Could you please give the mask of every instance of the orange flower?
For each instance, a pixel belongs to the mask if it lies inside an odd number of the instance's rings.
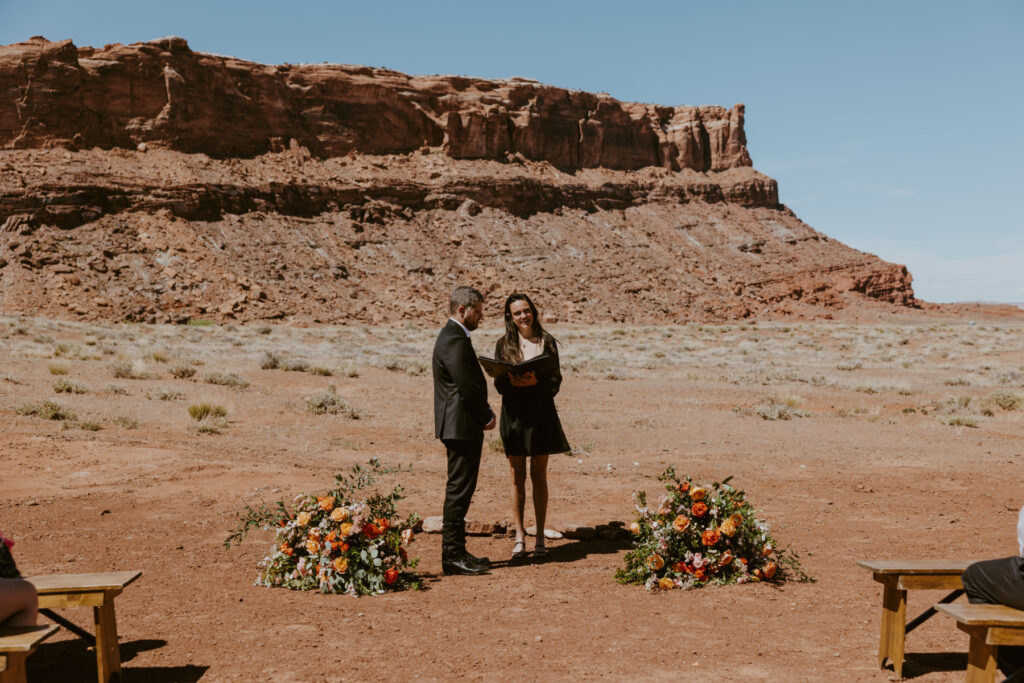
[[[679,561],[672,565],[673,571],[680,574],[687,572],[687,567],[684,561]]]
[[[634,534],[640,534],[640,526],[638,522],[634,521],[629,526],[629,530]]]
[[[349,518],[349,513],[345,508],[341,507],[335,507],[331,513],[331,519],[336,522],[346,522]]]
[[[326,537],[326,541],[333,542],[337,537],[337,532],[336,530],[332,530]]]
[[[657,554],[653,554],[648,558],[647,563],[650,569],[657,571],[663,568],[665,563],[663,559]]]
[[[679,489],[681,493],[685,493],[690,489],[690,485],[689,482],[685,481],[680,484]]]
[[[695,570],[693,576],[698,580],[702,580],[706,578],[705,572],[703,568]]]
[[[748,561],[746,558],[742,558],[741,556],[740,561],[745,567],[748,563]]]
[[[315,540],[319,541],[321,536],[320,530],[316,528],[310,530],[309,534],[309,538]]]
[[[738,527],[743,523],[743,517],[741,513],[737,512],[729,516],[728,520]]]
[[[397,569],[393,568],[386,570],[384,579],[386,584],[393,584],[398,580],[399,573]]]
[[[348,551],[350,547],[351,546],[347,543],[341,543],[336,545],[336,549],[340,552],[343,553]]]
[[[334,509],[335,505],[335,501],[334,497],[330,496],[324,497],[318,497],[317,502],[320,509],[326,512],[330,512]]]
[[[706,490],[701,487],[694,487],[690,493],[691,499],[695,501],[699,501],[704,499],[706,495]]]
[[[306,546],[307,552],[312,555],[318,553],[321,548],[320,542],[311,539],[307,541]]]
[[[721,535],[716,529],[708,529],[703,532],[702,537],[702,543],[706,546],[713,546],[719,542]]]
[[[703,516],[707,513],[708,509],[707,505],[702,502],[696,502],[691,508],[691,514],[695,517],[699,518]]]
[[[730,565],[733,561],[733,556],[731,551],[726,551],[721,557],[719,561],[719,566],[726,566]]]
[[[719,528],[722,534],[730,538],[734,536],[737,532],[737,528],[731,519],[727,519]]]
[[[762,573],[761,569],[754,569],[752,573],[754,577],[760,579],[762,575]]]
[[[658,583],[659,588],[666,590],[670,590],[676,587],[674,581],[668,578],[661,578]]]
[[[390,526],[390,521],[385,518],[380,518],[375,520],[374,519],[375,524],[383,534]]]
[[[284,554],[291,556],[293,555],[293,549],[284,542],[280,547],[280,551]]]
[[[372,539],[370,540],[377,538],[381,533],[379,528],[373,523],[369,523],[364,526],[363,531],[367,538]]]
[[[336,571],[340,573],[346,572],[348,565],[348,559],[344,557],[337,557],[333,562],[333,566]]]
[[[311,519],[310,513],[304,511],[299,513],[296,517],[296,521],[300,526],[304,526],[308,525]]]
[[[775,575],[778,568],[775,562],[770,562],[764,567],[763,572],[765,579],[771,579]]]
[[[343,523],[339,529],[340,533],[340,537],[344,538],[350,535],[353,525],[350,523]]]
[[[773,550],[773,548],[771,544],[766,544],[762,549],[762,556],[765,557],[769,556]]]

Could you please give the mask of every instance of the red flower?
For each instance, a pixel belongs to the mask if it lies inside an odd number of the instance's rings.
[[[371,540],[376,538],[380,535],[381,531],[375,524],[369,523],[364,526],[363,531],[367,538],[371,539]]]
[[[399,573],[397,569],[392,568],[385,571],[385,583],[390,585],[395,583],[398,579]]]
[[[708,509],[707,505],[702,502],[697,502],[692,506],[691,510],[691,514],[695,517],[703,517],[707,513]]]

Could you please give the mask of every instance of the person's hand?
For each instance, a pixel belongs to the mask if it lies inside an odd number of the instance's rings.
[[[521,375],[517,375],[509,374],[509,380],[512,385],[518,387],[527,387],[537,385],[537,379],[535,374],[533,371],[529,371]]]
[[[490,421],[483,427],[484,431],[494,430],[497,420],[497,416],[493,413],[492,409],[492,417]]]

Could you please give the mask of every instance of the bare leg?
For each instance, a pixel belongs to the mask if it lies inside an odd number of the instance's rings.
[[[526,494],[525,488],[526,476],[526,456],[508,456],[512,477],[511,498],[513,514],[513,524],[516,543],[524,542],[525,532],[523,520]]]
[[[0,623],[4,626],[36,626],[38,617],[38,597],[34,586],[29,582],[19,579],[0,579]]]
[[[548,501],[548,490],[547,477],[548,455],[531,456],[530,463],[530,468],[533,502],[537,527],[536,548],[541,549],[547,547],[544,534]]]

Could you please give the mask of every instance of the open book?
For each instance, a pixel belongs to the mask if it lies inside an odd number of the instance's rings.
[[[500,378],[507,374],[520,375],[533,371],[538,378],[554,376],[558,371],[557,363],[554,357],[547,354],[543,354],[529,360],[518,363],[510,363],[480,356],[478,360],[487,374],[494,378]]]

